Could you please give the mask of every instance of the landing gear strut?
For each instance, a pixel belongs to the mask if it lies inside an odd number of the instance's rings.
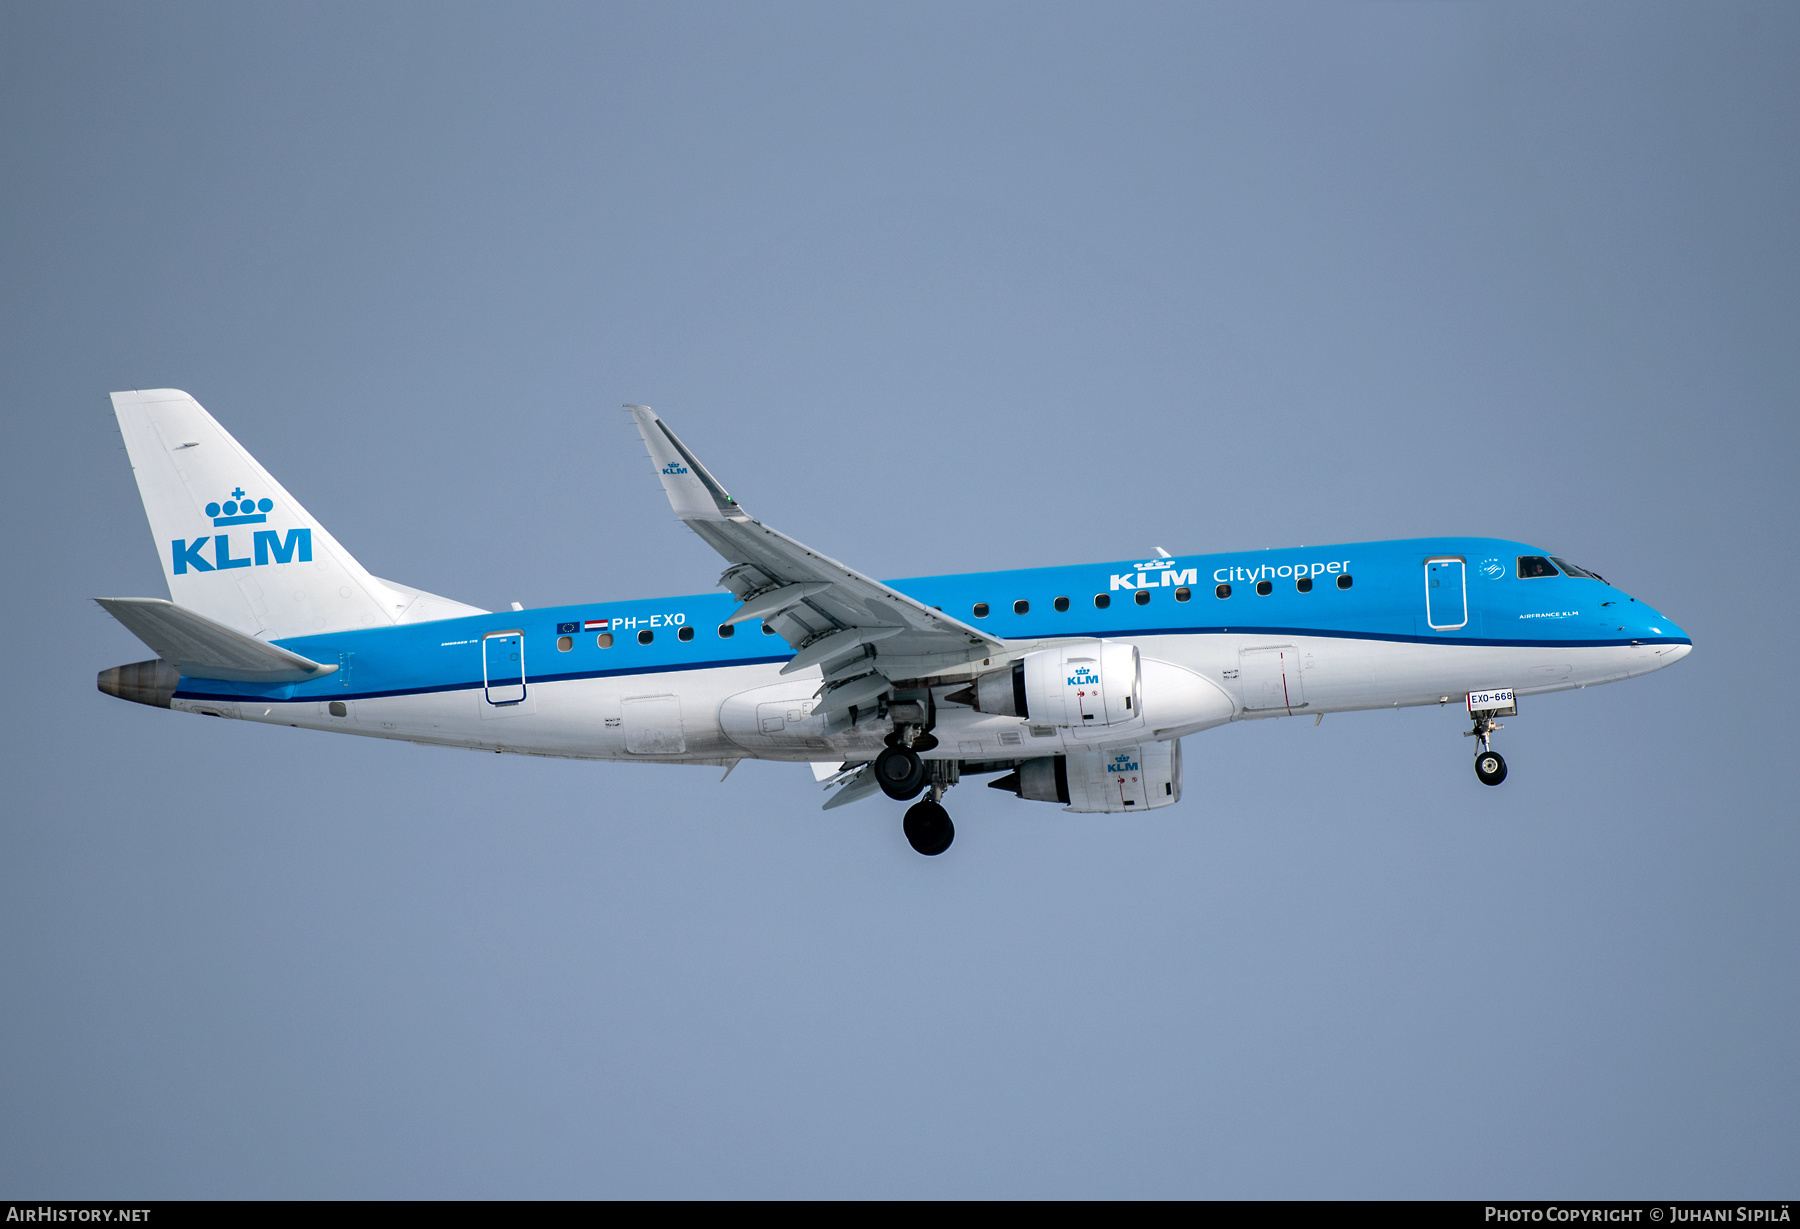
[[[1491,749],[1490,740],[1493,732],[1504,727],[1495,722],[1491,715],[1477,713],[1474,717],[1474,728],[1465,734],[1478,739],[1478,747],[1475,758],[1475,771],[1478,778],[1485,786],[1497,786],[1506,779],[1507,767],[1504,757]]]

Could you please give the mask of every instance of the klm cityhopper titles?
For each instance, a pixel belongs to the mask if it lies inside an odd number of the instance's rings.
[[[1428,704],[1466,707],[1480,782],[1498,786],[1508,770],[1489,739],[1521,697],[1606,683],[1662,669],[1691,651],[1681,627],[1597,576],[1534,545],[1484,538],[1440,538],[1149,560],[877,582],[752,519],[650,408],[629,405],[676,515],[726,560],[718,594],[491,612],[372,576],[187,393],[159,389],[111,396],[167,577],[171,597],[97,599],[158,656],[101,672],[99,689],[120,699],[193,713],[496,752],[730,767],[745,757],[810,763],[834,808],[878,792],[908,802],[903,831],[920,854],[943,853],[955,833],[942,796],[964,776],[990,776],[989,787],[1084,814],[1157,810],[1182,797],[1181,738],[1233,721]]]

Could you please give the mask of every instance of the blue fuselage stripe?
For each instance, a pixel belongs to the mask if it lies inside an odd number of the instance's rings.
[[[1008,641],[1222,635],[1314,637],[1378,642],[1548,649],[1691,643],[1680,627],[1605,582],[1562,576],[1520,578],[1515,556],[1549,553],[1522,543],[1480,538],[1441,538],[905,579],[890,582],[894,588]],[[338,671],[304,683],[271,685],[187,679],[178,696],[195,699],[295,702],[416,695],[483,688],[483,639],[500,631],[523,633],[524,669],[531,684],[724,668],[786,661],[792,649],[751,620],[727,637],[718,632],[738,604],[726,593],[648,600],[590,603],[286,638],[275,643]],[[1456,571],[1463,593],[1429,597],[1432,560],[1464,559]],[[1428,625],[1461,615],[1461,627],[1439,631]],[[1271,593],[1258,595],[1251,580],[1271,577]],[[1192,617],[1188,625],[1169,625],[1171,613]]]

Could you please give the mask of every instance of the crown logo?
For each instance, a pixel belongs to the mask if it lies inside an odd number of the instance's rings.
[[[213,524],[220,527],[244,524],[265,523],[274,505],[271,499],[265,498],[258,500],[248,498],[242,488],[238,486],[230,494],[230,498],[222,503],[215,502],[206,504],[205,514],[213,518]]]

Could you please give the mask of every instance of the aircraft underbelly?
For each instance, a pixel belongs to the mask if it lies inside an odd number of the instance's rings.
[[[743,757],[811,761],[870,759],[882,749],[886,723],[865,724],[828,735],[814,711],[817,676],[782,680],[773,664],[529,684],[524,702],[503,706],[490,704],[483,688],[338,700],[176,699],[171,707],[189,712],[456,747],[623,761],[720,762]],[[1529,696],[1648,674],[1671,660],[1669,646],[1492,646],[1295,636],[1215,635],[1145,637],[1138,641],[1143,655],[1175,664],[1213,683],[1235,702],[1237,719],[1446,703],[1458,700],[1471,689],[1504,686]],[[940,704],[934,733],[940,744],[929,757],[995,760],[1062,754],[1072,745],[1061,729]],[[1232,718],[1222,712],[1201,728]]]
[[[719,726],[725,738],[741,752],[759,758],[812,761],[866,759],[879,753],[889,727],[884,723],[867,723],[827,735],[823,716],[817,715],[815,694],[821,684],[816,671],[802,677],[749,688],[728,696],[717,707]]]

